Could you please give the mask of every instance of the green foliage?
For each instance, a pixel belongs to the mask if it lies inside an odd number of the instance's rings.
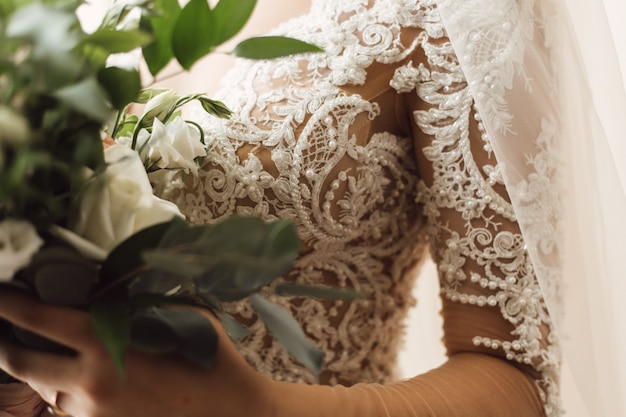
[[[251,305],[266,325],[272,334],[287,350],[292,355],[301,363],[316,374],[318,374],[322,364],[323,358],[323,352],[308,341],[297,321],[292,317],[290,313],[257,294],[254,294],[249,297]]]
[[[302,363],[318,373],[322,353],[308,343],[302,330],[288,313],[257,294],[290,270],[300,247],[294,226],[286,220],[268,223],[253,217],[235,217],[206,226],[192,226],[179,218],[142,230],[115,247],[104,261],[92,261],[52,235],[50,225],[70,228],[77,204],[88,184],[107,171],[102,146],[103,125],[115,119],[111,134],[114,139],[131,138],[134,150],[141,130],[151,134],[155,118],[165,124],[181,114],[181,107],[196,100],[209,115],[227,119],[233,114],[227,106],[202,94],[178,95],[168,90],[145,88],[138,71],[106,65],[110,55],[140,49],[150,72],[155,78],[174,59],[186,70],[239,32],[248,20],[257,0],[220,0],[213,9],[206,0],[190,0],[182,9],[176,0],[133,0],[114,2],[96,32],[84,33],[75,15],[80,0],[0,0],[0,222],[9,217],[27,220],[47,242],[28,267],[17,273],[13,284],[32,291],[47,302],[88,309],[96,332],[123,377],[125,353],[130,346],[155,353],[178,353],[204,367],[211,365],[217,344],[217,334],[208,319],[196,307],[214,310],[232,337],[242,337],[248,330],[221,309],[224,302],[247,298],[275,336]],[[291,38],[264,37],[241,42],[231,54],[254,59],[265,59],[306,52],[318,52],[319,48]],[[278,294],[352,299],[356,293],[327,288],[278,284]],[[56,344],[19,329],[13,331],[23,343],[59,350]],[[144,104],[142,115],[129,113],[131,103]],[[202,143],[205,135],[196,121],[186,121],[199,130]],[[130,11],[139,9],[139,17]]]
[[[217,27],[217,36],[216,43],[221,44],[236,35],[244,26],[249,19],[256,5],[256,0],[220,0],[214,10],[215,20]]]
[[[110,353],[119,374],[123,377],[125,373],[124,361],[126,352],[130,345],[131,327],[129,318],[127,305],[123,302],[118,300],[107,300],[105,299],[92,304],[90,308],[90,315],[95,330],[108,352]]]
[[[311,52],[318,53],[323,51],[318,47],[296,39],[276,36],[264,36],[247,39],[241,42],[237,45],[231,53],[236,56],[251,59],[272,59],[295,54]]]
[[[151,73],[155,75],[165,67],[171,60],[174,56],[172,45],[172,36],[174,28],[181,10],[177,0],[155,0],[154,5],[156,13],[144,13],[141,18],[140,26],[145,30],[153,34],[153,41],[142,49],[144,58]]]
[[[184,69],[189,70],[194,63],[200,58],[210,53],[216,43],[217,35],[214,15],[206,0],[190,0],[185,6],[181,12],[174,27],[172,35],[172,47],[175,57]]]
[[[97,75],[98,82],[107,92],[112,105],[117,108],[123,108],[136,99],[141,89],[141,81],[138,71],[134,70],[127,70],[115,67],[108,67],[100,70]]]

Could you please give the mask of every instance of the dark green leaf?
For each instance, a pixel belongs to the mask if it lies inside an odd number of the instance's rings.
[[[127,52],[145,45],[149,43],[152,37],[149,34],[139,30],[126,30],[100,29],[86,37],[82,42],[97,46],[104,49],[110,53],[122,53]]]
[[[134,314],[133,320],[133,345],[145,351],[159,353],[177,352],[203,367],[208,367],[212,364],[217,347],[218,336],[210,320],[203,314],[196,310],[188,309],[162,309],[153,307]]]
[[[177,20],[181,10],[177,0],[156,0],[155,5],[159,13],[155,16],[150,16],[144,13],[141,18],[140,27],[146,31],[152,33],[153,41],[142,49],[144,58],[152,75],[155,75],[169,63],[174,56],[172,48],[172,34]]]
[[[272,334],[287,350],[295,359],[317,375],[319,373],[323,360],[323,352],[308,341],[298,322],[286,311],[257,294],[253,294],[249,299],[252,306]]]
[[[269,229],[267,240],[267,244],[264,245],[264,254],[269,256],[288,257],[295,257],[299,250],[299,239],[295,228],[292,222],[286,219],[282,219],[268,225]]]
[[[131,328],[126,303],[119,301],[103,300],[92,304],[90,308],[91,319],[97,334],[114,361],[119,375],[123,378],[125,374],[124,363],[126,351],[130,343],[130,336]]]
[[[115,67],[108,67],[100,70],[98,74],[98,81],[106,90],[113,106],[117,109],[122,109],[128,104],[136,99],[141,88],[141,82],[139,73],[134,70],[127,70]]]
[[[253,11],[256,4],[256,0],[220,0],[214,9],[215,20],[217,27],[217,34],[216,45],[221,44],[234,36],[242,29],[249,19]]]
[[[162,223],[146,228],[130,237],[113,249],[102,266],[100,273],[100,287],[106,287],[114,282],[118,279],[134,270],[144,263],[142,255],[143,251],[158,247],[161,239],[169,230],[170,233],[173,229],[186,228],[188,224],[183,220],[176,217],[170,221]]]
[[[176,22],[172,36],[172,47],[175,57],[184,69],[189,70],[196,61],[210,52],[215,45],[216,35],[216,27],[213,14],[206,0],[190,0],[180,13]]]
[[[161,293],[143,293],[141,294],[133,295],[129,303],[134,308],[144,308],[152,306],[187,306],[198,307],[203,305],[196,300],[185,296],[175,295],[164,295]]]
[[[196,310],[185,309],[175,310],[162,310],[167,313],[168,317],[175,326],[176,333],[181,343],[181,353],[195,363],[208,368],[213,362],[214,357],[217,350],[218,336],[210,320],[203,314]]]
[[[44,301],[53,304],[69,306],[84,307],[87,303],[88,296],[97,279],[98,274],[96,265],[83,257],[73,250],[59,246],[53,246],[39,251],[33,258],[25,274],[27,280],[32,284],[40,298]]]
[[[295,54],[311,52],[323,52],[323,50],[317,46],[292,38],[277,36],[266,36],[247,39],[238,44],[233,50],[231,54],[236,56],[251,59],[271,59]]]
[[[133,347],[149,353],[160,354],[172,353],[178,348],[180,343],[177,339],[176,333],[169,323],[161,317],[160,310],[154,307],[149,307],[132,314],[131,323],[131,344]]]
[[[157,269],[176,275],[193,277],[202,274],[218,261],[209,259],[202,259],[198,256],[189,255],[182,253],[174,253],[170,250],[148,250],[143,253],[143,258],[146,264],[151,267]]]
[[[288,296],[313,297],[318,299],[339,300],[351,300],[363,298],[362,294],[356,291],[319,285],[313,285],[289,283],[277,285],[275,290],[277,294]]]
[[[100,121],[106,121],[111,111],[107,105],[108,99],[105,92],[96,80],[94,76],[80,82],[58,90],[54,94],[54,96],[79,112],[83,113]]]
[[[94,170],[104,165],[104,151],[102,145],[100,131],[101,133],[101,124],[93,121],[83,122],[78,130],[74,130],[71,135],[74,148],[73,159],[75,163],[84,165]]]

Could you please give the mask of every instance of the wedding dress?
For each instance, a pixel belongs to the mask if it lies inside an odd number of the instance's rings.
[[[596,348],[587,331],[607,342],[611,335],[611,314],[604,314],[602,281],[605,274],[620,278],[619,269],[603,265],[608,258],[614,267],[619,260],[615,253],[626,231],[623,222],[597,226],[608,206],[618,213],[624,203],[605,205],[597,184],[614,191],[613,183],[592,177],[593,155],[602,147],[601,134],[590,121],[585,76],[578,74],[576,53],[559,41],[571,38],[556,11],[565,9],[559,0],[314,0],[310,13],[285,23],[274,32],[321,45],[326,54],[299,56],[264,62],[240,62],[226,78],[219,96],[235,113],[230,122],[208,118],[200,111],[191,116],[206,130],[210,154],[198,177],[174,177],[162,194],[177,203],[193,223],[208,223],[233,215],[256,215],[268,220],[287,217],[295,222],[303,245],[288,281],[346,286],[362,292],[366,298],[354,302],[322,301],[308,298],[274,299],[298,319],[310,340],[325,350],[325,362],[319,380],[296,362],[272,339],[247,303],[234,303],[228,310],[248,323],[251,333],[238,343],[240,351],[256,369],[282,381],[351,385],[368,392],[370,400],[341,415],[378,416],[562,415],[559,387],[562,333],[581,347],[569,356],[582,371],[576,381],[590,391],[592,416],[619,416],[620,386],[612,368],[618,366],[612,342]],[[401,383],[394,383],[396,353],[403,336],[403,318],[414,301],[410,291],[423,260],[430,256],[436,261],[441,285],[444,343],[451,360],[441,368]],[[565,314],[578,329],[571,332],[560,318],[562,277],[595,277],[573,306],[582,314]],[[603,252],[588,249],[604,239],[602,233],[619,238]],[[581,137],[591,137],[597,149],[577,145]],[[458,360],[469,353],[486,359]],[[568,252],[562,242],[581,247]],[[607,172],[613,163],[604,158]],[[597,262],[586,262],[590,254]]]
[[[314,1],[310,13],[285,23],[275,32],[320,45],[327,53],[256,62],[242,62],[223,80],[224,89],[216,95],[235,112],[227,123],[195,114],[190,117],[201,121],[208,138],[209,156],[198,177],[177,178],[163,195],[180,207],[192,223],[208,223],[233,215],[256,215],[268,220],[286,217],[295,221],[303,247],[291,273],[285,279],[296,282],[346,286],[364,293],[364,300],[350,302],[309,299],[275,299],[298,318],[309,338],[325,351],[325,363],[318,381],[329,384],[386,383],[393,381],[396,353],[403,334],[403,319],[413,302],[410,289],[427,252],[437,261],[443,302],[444,340],[449,355],[467,352],[483,353],[513,363],[527,377],[523,382],[490,372],[489,364],[463,370],[457,382],[450,376],[449,393],[425,401],[431,411],[450,409],[467,416],[464,402],[454,403],[461,382],[470,383],[481,373],[492,379],[501,408],[521,393],[541,404],[518,415],[561,415],[558,388],[560,353],[545,291],[534,274],[537,268],[549,269],[549,262],[535,263],[504,185],[503,169],[494,152],[490,125],[497,124],[496,134],[513,133],[520,122],[532,135],[518,137],[520,154],[539,174],[536,182],[518,185],[518,195],[532,193],[555,169],[550,155],[556,122],[531,114],[523,121],[514,120],[502,97],[525,53],[516,38],[536,29],[519,25],[520,14],[534,12],[510,1],[493,1],[492,10],[476,9],[475,30],[466,55],[459,54],[449,39],[441,15],[447,11],[444,2],[433,0],[366,1],[362,0]],[[246,321],[252,331],[239,344],[240,351],[255,368],[277,379],[313,383],[317,378],[293,360],[268,334],[247,303],[234,303],[228,310]],[[463,71],[462,60],[469,61],[495,47],[503,51],[501,58],[481,79],[482,85],[470,85]],[[546,246],[553,229],[534,229]],[[408,390],[402,400],[412,403],[422,394]],[[541,79],[526,79],[528,84],[553,82],[549,74]],[[488,31],[491,19],[500,19],[496,33]],[[440,410],[435,404],[450,395],[450,403]],[[549,225],[553,213],[538,212]]]

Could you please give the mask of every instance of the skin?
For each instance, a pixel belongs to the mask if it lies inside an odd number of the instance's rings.
[[[0,294],[0,316],[22,327],[76,350],[75,356],[64,356],[22,348],[7,339],[0,340],[0,367],[15,377],[28,383],[49,403],[54,403],[58,391],[57,405],[66,412],[77,417],[118,417],[123,409],[126,416],[180,417],[207,416],[207,403],[211,415],[226,417],[231,416],[251,415],[253,407],[256,415],[267,415],[273,401],[275,383],[250,367],[234,348],[228,337],[210,314],[206,314],[208,320],[212,320],[218,330],[220,343],[215,363],[209,370],[200,368],[181,358],[148,355],[130,351],[126,359],[127,378],[121,381],[109,356],[96,336],[87,313],[80,311],[43,304],[26,295],[14,291],[2,290]],[[232,397],[232,387],[237,387],[238,398],[246,398],[250,401],[224,401]]]

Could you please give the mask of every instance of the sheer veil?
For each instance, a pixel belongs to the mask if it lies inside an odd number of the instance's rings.
[[[547,304],[563,348],[563,360],[569,367],[589,416],[626,416],[626,364],[619,352],[626,352],[626,331],[618,318],[626,318],[626,307],[621,299],[626,292],[623,240],[626,235],[626,180],[616,169],[618,163],[626,163],[626,131],[623,120],[626,115],[626,99],[613,44],[602,3],[591,0],[467,0],[463,2],[444,0],[438,3],[448,34],[458,54],[494,151],[501,164],[502,174],[516,211]],[[588,76],[589,68],[601,68],[601,77]]]

